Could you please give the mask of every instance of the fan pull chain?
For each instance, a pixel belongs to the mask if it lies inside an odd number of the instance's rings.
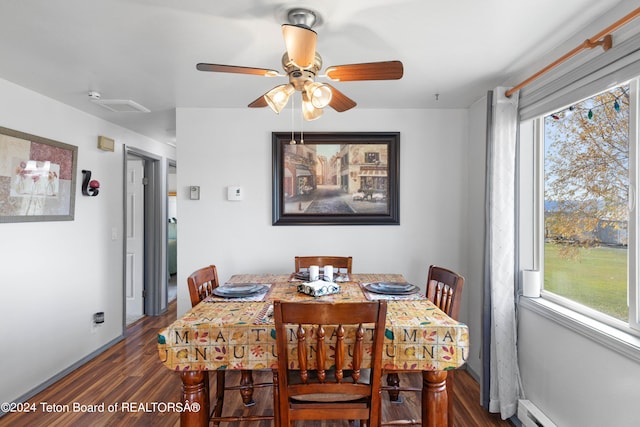
[[[291,136],[290,145],[295,145],[296,143],[294,136],[294,130],[295,104],[295,97],[291,97],[291,108],[292,114],[291,112],[292,125]]]
[[[301,139],[300,144],[304,144],[304,128],[303,130],[304,124],[304,115],[302,107],[301,109]],[[302,102],[301,105],[302,106]]]

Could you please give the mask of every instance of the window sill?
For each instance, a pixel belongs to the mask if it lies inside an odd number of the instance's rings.
[[[536,298],[520,297],[518,307],[527,309],[548,319],[566,328],[582,335],[613,350],[634,361],[640,362],[640,337],[615,328],[576,312],[543,298]]]

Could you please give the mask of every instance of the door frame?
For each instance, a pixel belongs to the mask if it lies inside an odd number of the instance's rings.
[[[134,156],[144,161],[144,174],[147,182],[144,188],[144,224],[143,287],[145,291],[144,306],[144,315],[155,316],[161,314],[167,310],[167,282],[165,246],[166,234],[166,165],[160,156],[125,145],[124,149],[123,170],[123,230],[127,229],[126,209],[127,205],[127,182],[126,177],[128,156]],[[122,286],[122,302],[126,304],[126,267],[123,269]],[[123,239],[123,265],[126,265],[126,239]],[[123,305],[123,323],[126,331],[126,306]]]
[[[169,247],[168,236],[168,230],[169,226],[168,222],[169,218],[169,172],[170,168],[174,168],[177,172],[177,161],[172,159],[167,159],[166,162],[165,183],[167,191],[164,192],[165,196],[166,204],[165,214],[166,218],[165,223],[166,234],[165,243],[165,259],[166,265],[165,269],[166,273],[165,290],[165,299],[167,307],[169,302],[168,300],[169,296],[168,293],[169,283],[170,277],[168,272],[169,270],[169,262],[168,258],[169,254],[168,245]]]

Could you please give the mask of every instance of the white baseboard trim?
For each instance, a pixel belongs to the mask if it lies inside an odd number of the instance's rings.
[[[557,427],[538,407],[528,400],[519,400],[518,405],[517,416],[523,427]]]

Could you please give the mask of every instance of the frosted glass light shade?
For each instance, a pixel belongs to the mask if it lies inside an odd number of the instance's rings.
[[[330,102],[332,97],[332,92],[329,86],[322,83],[314,82],[308,80],[304,85],[308,98],[315,108],[323,108],[327,106]]]
[[[264,97],[266,101],[269,106],[275,113],[279,114],[286,105],[290,96],[295,92],[294,87],[290,84],[284,84],[274,88],[265,94]]]
[[[323,110],[319,108],[315,108],[307,95],[307,94],[304,90],[302,93],[302,106],[303,118],[308,121],[316,120],[318,118],[323,114]]]

